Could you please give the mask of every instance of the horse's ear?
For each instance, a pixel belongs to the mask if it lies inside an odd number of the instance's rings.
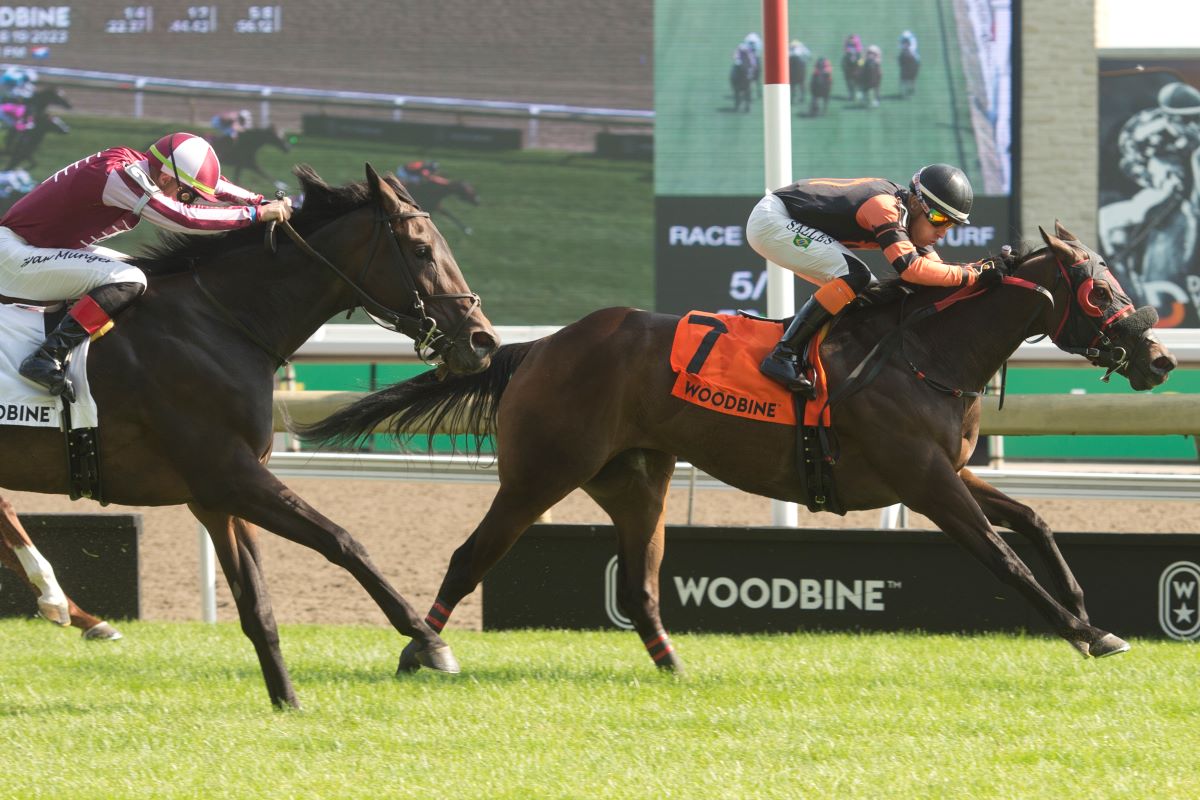
[[[1072,264],[1078,259],[1078,255],[1074,249],[1067,241],[1054,235],[1049,234],[1039,225],[1039,231],[1044,241],[1054,252],[1059,262],[1065,264]],[[1062,232],[1060,225],[1055,226]]]
[[[385,194],[390,191],[390,187],[387,187],[386,183],[380,176],[368,161],[365,165],[366,181],[372,197],[376,203],[380,203]]]
[[[1060,221],[1056,219],[1055,222],[1055,228],[1057,236],[1062,239],[1068,241],[1079,241],[1078,238],[1065,228]]]

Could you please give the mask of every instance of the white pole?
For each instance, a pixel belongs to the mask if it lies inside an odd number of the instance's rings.
[[[203,525],[198,525],[200,564],[200,582],[202,610],[202,621],[209,623],[217,622],[216,599],[216,562],[215,551],[208,533]]]
[[[787,0],[763,0],[763,64],[764,86],[763,95],[765,191],[770,192],[792,182],[790,85],[787,46]],[[793,273],[767,261],[768,315],[774,318],[785,318],[794,315]],[[772,525],[795,527],[798,522],[797,504],[772,499]]]

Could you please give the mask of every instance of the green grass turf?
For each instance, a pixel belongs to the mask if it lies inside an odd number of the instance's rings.
[[[1043,798],[1072,797],[1186,798],[1200,796],[1200,696],[1195,692],[1196,645],[1138,640],[1129,654],[1086,662],[1059,640],[1034,637],[810,634],[755,636],[677,635],[675,642],[690,671],[682,678],[656,673],[633,634],[613,632],[448,632],[465,672],[455,677],[422,672],[399,679],[391,677],[402,640],[387,630],[362,627],[283,626],[282,643],[305,710],[281,714],[269,708],[253,652],[236,625],[126,623],[121,643],[85,643],[40,621],[0,621],[0,724],[6,757],[0,780],[2,798],[376,798],[440,796],[458,798]]]
[[[834,63],[834,84],[827,115],[809,118],[807,104],[792,109],[793,175],[830,177],[879,176],[906,183],[916,169],[933,161],[959,164],[978,187],[984,184],[974,141],[953,8],[950,0],[897,3],[886,0],[867,0],[853,3],[790,3],[788,25],[789,39],[801,39],[816,57],[827,57]],[[734,113],[728,77],[734,49],[749,31],[762,32],[761,4],[711,0],[659,0],[655,4],[655,181],[659,195],[761,195],[763,186],[763,104],[756,98],[749,113]],[[859,34],[865,47],[877,43],[883,50],[883,80],[880,107],[868,109],[850,103],[840,63],[844,38],[851,32]],[[917,34],[922,65],[914,97],[899,100],[898,36],[906,28]]]
[[[437,152],[390,143],[302,136],[289,154],[265,147],[258,162],[275,178],[296,181],[290,174],[292,164],[309,162],[328,183],[337,184],[364,180],[367,161],[383,174],[415,158],[436,158],[444,176],[472,181],[479,193],[482,205],[473,207],[451,199],[444,206],[471,226],[474,234],[468,237],[447,219],[438,223],[470,285],[483,299],[483,310],[496,325],[567,324],[596,309],[614,304],[653,308],[653,203],[652,166],[649,162],[602,159],[586,154],[536,150],[495,153],[465,149],[449,149]],[[164,133],[189,127],[182,123],[64,115],[72,126],[70,134],[46,136],[30,175],[39,180],[79,158],[115,145],[144,147]],[[105,244],[132,254],[157,237],[156,228],[146,224]],[[245,173],[240,182],[248,188],[270,195],[274,187]]]

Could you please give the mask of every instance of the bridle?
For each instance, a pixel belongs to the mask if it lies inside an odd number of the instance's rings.
[[[406,311],[394,310],[375,299],[355,280],[310,246],[299,233],[287,222],[280,223],[284,231],[302,251],[327,267],[358,296],[359,303],[372,321],[383,328],[406,335],[413,339],[417,356],[428,365],[438,354],[439,347],[446,341],[454,341],[482,302],[476,292],[424,294],[417,285],[412,263],[397,239],[396,231],[390,226],[393,220],[405,221],[417,218],[429,218],[429,213],[421,210],[389,214],[380,209],[376,216],[368,258],[359,272],[359,281],[365,279],[375,259],[381,234],[386,228],[392,235],[388,237],[404,264],[403,277],[412,296],[412,302]],[[425,301],[461,300],[471,300],[471,305],[449,333],[442,332],[433,318],[426,311]],[[268,247],[274,251],[273,226],[267,233]]]
[[[1099,264],[1097,254],[1075,241],[1072,246],[1080,246],[1086,257],[1066,266],[1052,250],[1057,268],[1054,290],[1064,281],[1067,287],[1065,307],[1053,333],[1049,335],[1053,343],[1065,352],[1082,355],[1094,364],[1107,370],[1102,380],[1107,382],[1112,374],[1127,366],[1129,358],[1127,351],[1113,342],[1109,335],[1110,326],[1135,312],[1132,301],[1110,312],[1094,304],[1090,298],[1095,282],[1095,275]],[[1088,338],[1087,344],[1080,347],[1065,343],[1068,322],[1072,322],[1070,334],[1082,334],[1081,338]],[[1079,313],[1072,313],[1077,305]]]

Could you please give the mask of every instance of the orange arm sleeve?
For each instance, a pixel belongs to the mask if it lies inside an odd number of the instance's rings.
[[[881,194],[872,197],[862,204],[856,213],[856,220],[859,225],[871,232],[886,257],[904,281],[924,285],[949,286],[969,285],[974,282],[975,273],[959,265],[945,263],[933,252],[927,255],[919,255],[902,222],[904,215],[900,199],[894,195]]]

